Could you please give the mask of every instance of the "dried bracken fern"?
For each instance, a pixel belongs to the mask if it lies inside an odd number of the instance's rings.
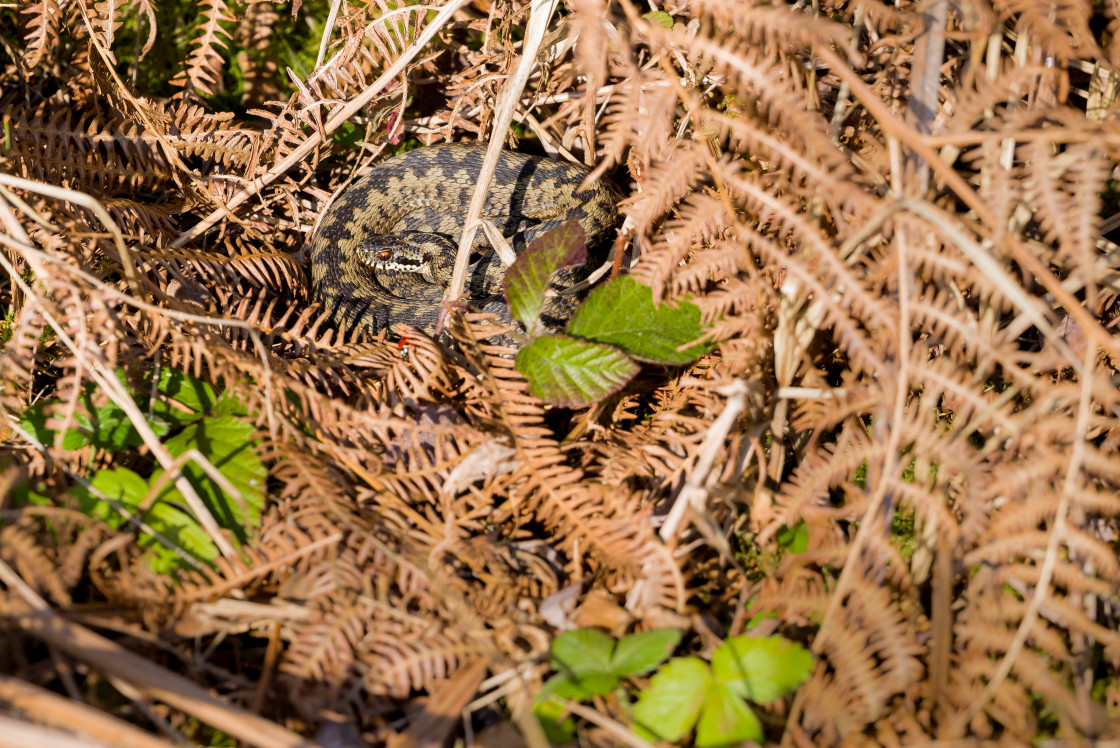
[[[314,70],[273,54],[289,25],[279,4],[209,1],[177,10],[196,21],[162,91],[134,90],[120,72],[161,52],[153,3],[21,3],[0,81],[0,205],[8,319],[0,362],[0,406],[7,417],[0,538],[0,616],[45,603],[103,625],[197,658],[199,680],[309,734],[328,716],[379,742],[402,728],[417,697],[483,657],[513,712],[540,681],[554,630],[588,622],[614,629],[691,626],[697,654],[753,621],[813,648],[815,672],[790,703],[767,705],[768,737],[797,745],[1117,739],[1120,494],[1116,247],[1099,234],[1119,202],[1114,187],[1120,132],[1114,121],[1119,7],[1115,2],[826,3],[566,1],[513,115],[530,147],[587,164],[620,186],[628,240],[616,262],[664,303],[697,303],[718,349],[690,367],[648,370],[624,391],[587,412],[556,411],[532,396],[493,320],[454,312],[442,342],[405,329],[402,339],[340,335],[311,300],[302,248],[332,193],[399,145],[488,136],[497,98],[519,58],[528,2],[464,3],[423,49],[416,42],[448,4],[342,3],[330,25],[297,2],[292,23],[324,29]],[[136,428],[148,422],[122,385],[172,366],[222,391],[268,472],[266,509],[247,544],[217,534],[223,551],[210,563],[183,563],[175,579],[154,572],[135,523],[116,527],[78,510],[76,487],[101,468],[170,468],[166,446],[153,431],[129,452],[64,444],[87,408],[127,407]],[[54,666],[4,655],[2,669],[38,681]],[[37,402],[53,437],[40,444],[18,418]],[[270,652],[253,661],[242,636],[265,634]],[[242,109],[214,111],[237,90],[231,64],[244,84]],[[282,687],[244,696],[275,676]],[[627,720],[611,699],[597,706]]]

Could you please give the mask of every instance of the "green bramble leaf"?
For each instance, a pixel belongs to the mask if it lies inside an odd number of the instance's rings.
[[[582,628],[561,633],[553,642],[551,649],[551,665],[554,670],[573,673],[578,675],[593,672],[604,673],[611,672],[611,657],[616,644],[615,640],[600,629],[592,628]]]
[[[92,487],[133,513],[139,508],[150,486],[145,480],[134,472],[123,467],[111,470],[99,470],[89,481]],[[126,522],[125,517],[108,503],[96,496],[84,486],[79,484],[71,491],[78,500],[80,509],[87,515],[104,521],[115,529],[120,529]]]
[[[544,327],[540,319],[546,292],[552,275],[561,268],[585,262],[587,257],[585,232],[577,221],[571,220],[530,243],[508,269],[504,282],[505,293],[512,317],[523,324],[530,334],[536,335],[544,332]]]
[[[687,301],[654,305],[651,289],[631,278],[620,276],[594,289],[576,311],[566,329],[570,335],[614,346],[640,360],[671,365],[688,363],[711,350],[715,344],[702,343],[678,350],[701,337],[705,332],[699,307]]]
[[[623,353],[609,346],[562,336],[547,336],[533,339],[516,355],[515,366],[528,379],[531,393],[542,400],[564,407],[580,407],[591,404],[619,390],[638,373],[640,367]]]
[[[91,411],[92,417],[81,411],[76,412],[75,419],[82,430],[69,429],[63,440],[63,448],[67,450],[77,449],[87,443],[91,444],[96,448],[113,452],[140,446],[144,441],[126,413],[114,403],[110,402],[106,405]],[[157,437],[161,437],[169,433],[170,427],[166,422],[153,419],[148,421],[149,426]]]
[[[778,636],[754,638],[747,635],[742,635],[726,640],[712,655],[712,670],[717,682],[727,686],[734,694],[760,704],[764,704],[787,695],[807,679],[813,666],[813,658],[810,652],[800,645]]]
[[[155,501],[142,518],[146,526],[200,561],[211,562],[217,559],[219,551],[210,538],[192,516],[171,504]],[[92,487],[133,515],[139,513],[141,505],[150,488],[150,483],[126,467],[110,470],[100,470],[89,480]],[[123,528],[128,520],[118,510],[80,484],[72,490],[81,508],[87,515],[101,519],[115,529]],[[137,544],[149,550],[151,568],[159,573],[168,573],[185,565],[178,555],[151,534],[140,534]]]
[[[804,521],[799,521],[791,528],[783,525],[776,534],[776,539],[780,546],[794,554],[804,553],[808,546],[808,533],[807,526]]]
[[[667,660],[680,642],[682,635],[680,631],[675,629],[660,629],[626,636],[619,641],[611,660],[611,671],[621,677],[644,674],[653,670]]]
[[[233,531],[242,543],[250,536],[250,529],[258,527],[263,503],[267,471],[253,450],[253,426],[232,416],[224,415],[216,417],[211,416],[186,426],[181,432],[165,442],[168,451],[176,458],[191,449],[196,449],[210,461],[240,495],[240,499],[229,495],[194,462],[187,463],[183,468],[183,472],[220,526]],[[170,486],[160,495],[160,502],[170,502],[186,507],[186,502],[176,487]],[[151,480],[157,480],[162,471],[156,470]]]
[[[142,438],[124,411],[112,401],[99,408],[93,406],[92,398],[93,388],[88,386],[80,397],[73,419],[75,426],[67,430],[62,441],[62,449],[69,451],[79,449],[87,445],[110,452],[120,451],[142,444]],[[21,416],[21,425],[43,444],[52,445],[55,438],[55,430],[47,426],[47,407],[58,405],[58,399],[39,403],[25,410]],[[169,432],[168,424],[152,419],[149,424],[156,436],[163,436]]]
[[[672,29],[674,26],[674,20],[671,15],[663,11],[652,11],[643,15],[643,18],[650,22],[661,26],[668,29]]]
[[[725,685],[716,683],[709,690],[703,704],[697,724],[695,744],[698,748],[714,748],[721,746],[738,745],[746,741],[762,742],[764,737],[761,722],[748,705]]]
[[[41,443],[50,446],[54,439],[54,430],[47,428],[47,414],[45,408],[46,403],[38,403],[25,409],[20,416],[21,426],[32,436]]]
[[[633,711],[635,733],[647,740],[677,742],[690,732],[697,722],[701,709],[714,682],[708,664],[696,657],[674,658],[650,679],[649,687],[641,693]]]
[[[165,367],[160,370],[156,390],[162,397],[153,399],[152,411],[155,416],[181,426],[193,422],[214,409],[218,399],[210,385],[180,370]]]

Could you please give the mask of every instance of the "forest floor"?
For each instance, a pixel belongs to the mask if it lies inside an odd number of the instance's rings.
[[[752,0],[474,0],[309,2],[17,0],[0,8],[0,264],[4,272],[0,340],[0,746],[256,746],[839,745],[1115,745],[1120,737],[1120,383],[1118,203],[1120,4],[1046,0],[756,2]],[[308,246],[331,198],[387,158],[445,141],[479,141],[583,167],[618,193],[618,236],[594,263],[596,286],[564,331],[537,328],[547,278],[582,249],[570,226],[522,253],[506,289],[515,328],[468,308],[453,281],[441,329],[348,330],[313,285]]]

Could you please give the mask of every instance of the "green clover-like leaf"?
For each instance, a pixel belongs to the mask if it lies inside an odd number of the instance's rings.
[[[714,684],[711,671],[706,663],[696,657],[674,658],[651,678],[649,687],[641,693],[633,709],[634,729],[642,737],[650,740],[676,742],[689,733],[696,724],[709,690]]]
[[[778,636],[754,638],[743,635],[726,640],[712,655],[712,670],[717,681],[725,685],[739,696],[760,704],[764,704],[786,695],[807,679],[813,665],[813,658],[810,652],[800,645]]]
[[[718,746],[738,745],[745,741],[761,742],[764,738],[761,722],[748,705],[725,685],[716,683],[709,690],[701,710],[697,724],[695,744],[698,748],[714,748]]]
[[[640,675],[651,671],[667,660],[680,642],[682,635],[677,629],[659,629],[626,636],[619,641],[611,660],[611,669],[618,676]]]

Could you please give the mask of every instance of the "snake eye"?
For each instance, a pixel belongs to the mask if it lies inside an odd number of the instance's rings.
[[[379,259],[383,260],[387,260],[390,258],[391,254],[389,250],[381,250],[378,254]]]

